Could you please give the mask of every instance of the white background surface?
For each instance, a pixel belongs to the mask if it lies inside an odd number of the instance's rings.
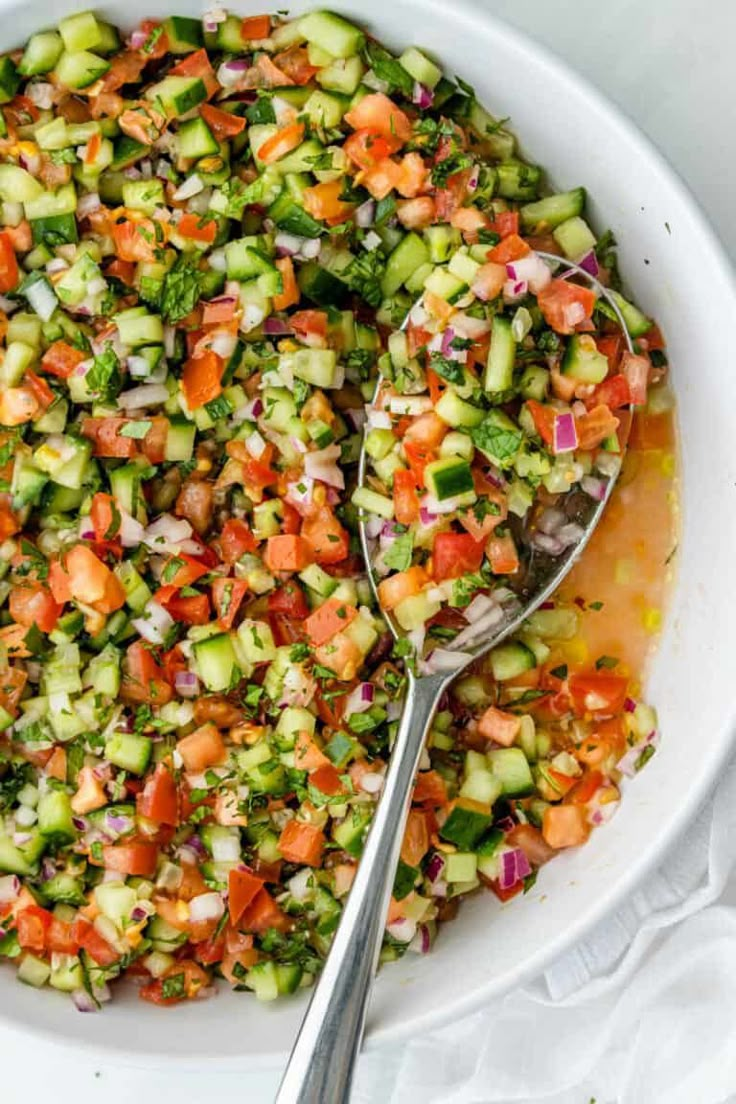
[[[736,7],[731,0],[582,0],[478,0],[490,10],[554,50],[618,104],[660,148],[696,194],[731,256],[736,258],[736,223],[732,209],[733,183],[736,170],[736,141],[733,127],[736,81],[731,45],[736,39]],[[29,1040],[0,1027],[0,1054],[3,1064],[3,1104],[35,1104],[34,1084],[52,1094],[56,1104],[83,1104],[100,1098],[111,1104],[164,1097],[182,1104],[198,1104],[207,1100],[242,1100],[254,1104],[271,1099],[276,1080],[266,1075],[219,1073],[214,1069],[145,1071],[115,1066]],[[581,136],[581,142],[595,142],[599,136]],[[621,166],[621,182],[625,188],[626,165]]]

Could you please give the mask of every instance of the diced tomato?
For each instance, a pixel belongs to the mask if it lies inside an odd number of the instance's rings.
[[[519,568],[519,561],[518,554],[513,537],[509,532],[502,536],[494,535],[489,539],[486,549],[493,573],[501,575],[514,574]]]
[[[261,144],[256,153],[258,160],[268,165],[277,161],[296,148],[302,141],[304,137],[304,123],[296,122],[286,125],[278,130]]]
[[[53,402],[55,397],[54,393],[46,381],[30,369],[26,369],[24,380],[41,410],[45,410]]]
[[[136,222],[128,220],[114,224],[112,228],[112,235],[115,245],[115,250],[118,257],[121,261],[152,263],[155,259],[156,233],[153,221],[147,218]]]
[[[74,936],[73,925],[53,916],[46,934],[46,947],[49,952],[70,955],[78,954],[79,946]]]
[[[369,169],[381,162],[399,149],[402,143],[396,136],[383,134],[380,130],[365,128],[356,131],[347,138],[343,145],[344,152],[352,162],[362,169]]]
[[[498,880],[488,880],[481,875],[481,880],[488,885],[495,895],[500,901],[505,903],[513,898],[523,891],[524,885],[523,880],[520,880],[508,888],[502,888]]]
[[[393,488],[394,509],[396,521],[402,525],[410,525],[419,520],[420,512],[420,506],[415,477],[411,471],[400,469],[394,473]]]
[[[430,842],[427,818],[424,811],[416,809],[411,809],[408,816],[400,853],[402,861],[410,867],[417,867],[429,849]]]
[[[314,557],[312,545],[304,536],[290,535],[268,537],[264,559],[264,563],[269,570],[275,572],[300,571],[314,561]]]
[[[548,325],[557,332],[563,334],[572,334],[580,324],[590,319],[595,305],[596,296],[592,290],[565,280],[555,278],[537,294],[538,305]]]
[[[125,876],[135,876],[150,878],[155,874],[158,852],[158,844],[142,841],[130,841],[111,845],[103,845],[103,860],[102,865],[107,869]],[[95,863],[95,859],[91,857],[91,862]]]
[[[369,129],[390,139],[400,139],[402,144],[410,139],[412,130],[411,124],[406,114],[388,97],[382,93],[371,93],[359,101],[344,117],[345,121],[355,130]]]
[[[603,783],[604,777],[601,771],[597,770],[587,770],[569,791],[566,795],[565,799],[565,803],[577,804],[586,804],[591,801],[597,791]]]
[[[326,842],[324,832],[315,825],[293,819],[288,821],[282,830],[278,842],[278,849],[287,861],[316,867],[321,865],[323,850]]]
[[[117,417],[110,417],[96,418],[89,417],[82,420],[82,434],[94,442],[94,456],[110,458],[133,458],[136,454],[136,443],[134,439],[120,435],[120,430],[129,423],[129,418]]]
[[[221,394],[222,390],[221,380],[224,366],[223,359],[210,349],[196,358],[191,358],[185,362],[182,372],[181,385],[183,393],[190,411],[197,409]]]
[[[49,346],[41,359],[41,366],[44,371],[60,378],[66,379],[72,374],[77,366],[85,360],[85,354],[73,346],[62,340],[58,340]]]
[[[319,564],[325,566],[339,563],[348,557],[350,546],[350,539],[348,533],[341,524],[329,506],[322,506],[312,518],[304,519],[301,530],[301,535],[310,545],[315,561]]]
[[[246,125],[246,119],[207,103],[200,105],[199,112],[218,143],[224,141],[241,133]]]
[[[490,229],[504,239],[512,235],[518,235],[519,231],[519,215],[518,211],[504,211],[497,214],[494,220],[491,224]]]
[[[305,343],[317,347],[323,346],[326,342],[328,330],[328,319],[325,311],[317,310],[303,310],[293,314],[289,320],[290,325],[299,339]]]
[[[585,405],[590,408],[602,405],[612,411],[629,405],[632,400],[628,380],[623,374],[615,374],[596,386],[592,394],[584,399]]]
[[[28,950],[37,954],[43,954],[46,948],[46,942],[47,934],[53,919],[52,914],[41,907],[33,905],[25,908],[17,913],[15,919],[16,931],[19,944],[24,950]]]
[[[132,701],[158,705],[166,704],[172,698],[172,688],[164,677],[164,672],[149,649],[141,639],[128,646],[124,666],[124,674],[121,692],[122,698]]]
[[[177,750],[183,760],[186,770],[196,773],[200,773],[209,767],[221,764],[226,757],[226,750],[221,733],[213,723],[207,722],[178,741]]]
[[[641,355],[634,355],[627,351],[623,353],[621,368],[623,374],[628,384],[632,403],[637,406],[643,406],[647,400],[647,389],[650,370],[650,362],[648,357]]]
[[[595,339],[596,345],[599,352],[607,357],[609,366],[609,373],[617,372],[623,347],[623,336],[619,333],[614,334],[605,334]]]
[[[85,950],[99,966],[106,967],[113,965],[121,958],[120,953],[99,934],[91,923],[84,917],[78,915],[72,923],[72,936],[78,947]]]
[[[378,593],[381,606],[388,610],[395,608],[404,599],[419,593],[427,585],[429,578],[424,567],[415,565],[402,572],[391,575],[381,581],[378,586]]]
[[[307,617],[305,624],[306,631],[313,645],[320,646],[324,644],[339,632],[343,631],[358,615],[357,609],[340,600],[333,598],[328,598]]]
[[[52,632],[64,607],[57,603],[47,587],[39,581],[23,580],[17,582],[11,589],[9,599],[9,612],[15,622],[28,628],[35,625],[44,633]]]
[[[240,32],[242,39],[246,42],[251,42],[260,41],[268,37],[270,33],[270,15],[248,16],[242,20]]]
[[[345,220],[354,209],[355,205],[340,198],[344,188],[344,181],[340,178],[332,181],[322,182],[305,189],[303,193],[303,201],[305,209],[313,218],[334,224]]]
[[[5,232],[0,232],[0,291],[4,294],[14,290],[19,280],[19,270],[16,256],[10,236]]]
[[[430,196],[419,196],[412,199],[402,200],[397,203],[396,213],[399,221],[406,230],[422,230],[429,226],[435,221],[436,213],[435,200]]]
[[[491,705],[483,714],[478,721],[478,730],[484,738],[506,747],[512,746],[521,728],[521,716],[505,712]]]
[[[417,774],[412,799],[414,803],[425,804],[435,807],[444,806],[448,800],[447,788],[444,779],[434,770],[427,771],[421,771]]]
[[[496,298],[501,292],[508,277],[505,265],[489,262],[480,267],[475,276],[472,286],[473,293],[480,299],[486,302]]]
[[[626,677],[605,672],[571,673],[568,683],[569,691],[575,709],[579,714],[590,713],[613,714],[621,712],[627,695],[628,681]]]
[[[282,614],[298,621],[304,621],[309,615],[310,610],[304,592],[299,584],[294,580],[289,580],[282,586],[271,592],[268,597],[268,609],[270,613]]]
[[[554,408],[531,399],[526,401],[526,405],[532,417],[536,431],[546,445],[552,446],[554,439],[554,424],[556,415]]]
[[[120,526],[120,517],[115,500],[112,496],[102,492],[97,492],[93,497],[90,510],[90,520],[93,528],[96,542],[112,540],[118,533]]]
[[[410,468],[420,486],[424,486],[424,472],[428,463],[435,459],[435,454],[433,450],[414,443],[415,442],[405,440],[403,443],[404,452]]]
[[[301,293],[297,282],[291,257],[287,256],[276,259],[275,264],[282,277],[282,291],[273,296],[273,309],[279,312],[299,303]]]
[[[220,534],[220,545],[224,562],[228,564],[235,564],[244,554],[256,552],[257,543],[249,526],[240,519],[229,519],[224,525]]]
[[[327,763],[312,771],[309,776],[309,783],[319,792],[328,796],[333,796],[346,792],[344,785],[337,770],[332,763]]]
[[[544,810],[542,831],[545,842],[552,848],[557,849],[580,845],[586,841],[590,832],[590,826],[587,821],[585,809],[579,805],[550,805]]]
[[[248,585],[243,579],[217,577],[212,584],[212,596],[217,618],[223,628],[230,629],[234,622],[235,618],[248,590]]]
[[[191,213],[185,213],[176,225],[177,232],[183,237],[193,241],[208,244],[214,242],[217,232],[217,222],[213,219]]]
[[[527,255],[530,253],[530,247],[518,234],[513,233],[506,236],[495,246],[491,248],[487,255],[489,261],[493,263],[506,265]]]
[[[158,1005],[171,1005],[187,999],[194,999],[201,989],[205,988],[209,983],[209,977],[199,964],[191,960],[179,960],[168,969],[162,978],[158,978],[143,986],[139,990],[139,998]],[[164,984],[167,978],[182,978],[181,992],[177,992],[175,996],[164,996]]]
[[[250,904],[246,908],[241,916],[239,925],[240,929],[255,933],[262,933],[273,927],[280,932],[288,931],[292,923],[264,887],[260,889]]]
[[[578,447],[585,450],[593,449],[615,433],[619,425],[619,418],[613,415],[608,407],[602,404],[598,404],[583,415],[575,418],[575,422],[578,439]]]
[[[194,78],[200,78],[204,83],[208,100],[219,90],[219,84],[211,67],[207,51],[203,48],[187,55],[169,70],[169,75],[176,75]]]
[[[40,410],[40,406],[33,389],[29,387],[8,387],[0,393],[0,425],[10,427],[24,424],[34,419]]]
[[[118,579],[102,561],[85,545],[77,544],[67,553],[64,566],[68,577],[68,584],[72,597],[89,605],[101,613],[109,614],[122,607],[125,602],[125,591]]]
[[[177,785],[171,770],[163,763],[158,763],[153,774],[148,776],[143,789],[137,798],[137,814],[156,822],[175,826],[179,824],[178,797]]]
[[[188,625],[204,625],[210,621],[210,603],[209,598],[206,594],[188,595],[174,594],[164,602],[161,603],[174,619]]]
[[[230,919],[233,925],[237,925],[244,912],[252,903],[257,895],[264,887],[264,880],[256,876],[248,870],[240,868],[235,868],[230,870],[228,877],[228,907]]]
[[[475,207],[461,207],[453,212],[450,219],[451,225],[462,232],[465,241],[471,244],[478,241],[478,230],[489,228],[490,222],[488,216]]]
[[[483,561],[484,553],[484,542],[474,540],[469,533],[437,533],[434,539],[432,553],[432,574],[435,581],[440,582],[447,579],[457,578],[463,575],[478,572]]]

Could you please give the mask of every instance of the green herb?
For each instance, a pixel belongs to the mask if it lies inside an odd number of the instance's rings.
[[[601,655],[596,661],[595,666],[597,670],[606,669],[613,669],[617,666],[619,662],[618,658],[605,655]]]
[[[373,365],[375,361],[375,353],[367,349],[356,348],[350,351],[343,359],[347,368],[357,371],[361,380],[367,380],[370,376]]]
[[[513,460],[522,444],[523,436],[521,430],[500,425],[489,418],[477,426],[471,429],[470,434],[473,444],[502,466]]]
[[[164,278],[160,304],[161,313],[165,321],[172,323],[180,321],[193,311],[199,301],[201,290],[201,273],[185,255],[180,255]]]
[[[141,420],[139,421],[132,421],[127,423],[119,429],[119,436],[127,438],[142,439],[146,436],[152,427],[153,423],[149,420]]]
[[[259,90],[257,100],[246,109],[246,117],[251,125],[272,124],[276,122],[276,116],[272,103],[270,94]]]
[[[604,603],[601,601],[595,601],[590,603],[589,603],[587,608],[590,610],[597,611],[601,610],[604,606]]]
[[[174,557],[165,564],[161,577],[164,584],[172,584],[180,569],[186,566],[185,561],[178,557]]]
[[[311,387],[306,381],[295,377],[292,394],[298,411],[300,411],[310,396],[311,392]]]
[[[479,589],[487,588],[488,583],[482,575],[478,574],[469,574],[459,577],[453,581],[452,593],[449,604],[456,608],[463,608],[469,605],[472,599]]]
[[[500,235],[494,231],[488,229],[480,228],[477,232],[478,240],[479,244],[485,244],[493,246],[497,245],[501,239]]]
[[[467,153],[459,149],[450,151],[443,159],[434,165],[431,175],[431,181],[436,187],[445,188],[450,177],[472,166],[472,157]]]
[[[215,422],[232,414],[234,409],[232,404],[226,395],[222,394],[206,403],[204,407],[211,419]]]
[[[49,151],[49,156],[52,163],[57,165],[68,164],[74,164],[78,159],[74,147],[70,147],[65,149]],[[44,231],[44,240],[47,244],[51,244],[49,232]],[[63,244],[61,240],[58,244]],[[61,235],[55,235],[58,237]]]
[[[26,576],[32,573],[35,574],[38,579],[43,580],[48,577],[49,566],[47,560],[39,550],[29,541],[22,537],[20,547],[24,560],[16,569],[16,574],[20,576]]]
[[[331,680],[337,677],[334,670],[320,664],[315,664],[311,670],[315,678],[322,679]]]
[[[185,994],[185,977],[183,972],[166,977],[162,981],[162,997],[165,999],[177,999],[182,998]]]
[[[460,362],[448,358],[438,352],[432,352],[430,358],[430,366],[433,371],[443,379],[456,385],[462,385],[465,381],[465,371],[464,367]]]
[[[565,680],[568,676],[568,667],[565,663],[561,665],[556,667],[549,672],[554,677],[561,680]]]
[[[376,204],[374,219],[374,225],[377,226],[383,225],[396,211],[396,200],[393,194],[389,195],[379,200]]]
[[[158,278],[143,275],[140,280],[139,291],[139,298],[148,305],[158,310],[160,306],[161,295],[163,287],[163,280]]]
[[[429,625],[427,635],[433,639],[444,640],[451,641],[457,636],[459,629],[448,626],[444,626],[440,624]]]
[[[163,24],[159,24],[152,29],[141,48],[143,53],[150,54],[153,50],[156,44],[164,32],[164,28]]]
[[[634,764],[635,771],[640,771],[653,756],[655,753],[656,749],[653,744],[649,744],[644,748]]]
[[[123,378],[118,357],[109,343],[102,354],[95,356],[93,364],[87,373],[85,380],[88,389],[99,396],[102,401],[109,401],[117,397],[123,385]]]
[[[361,713],[352,713],[347,719],[349,728],[357,735],[361,735],[373,731],[381,725],[387,718],[387,714],[385,710],[379,706],[372,706],[368,711]]]
[[[413,79],[396,58],[373,40],[367,40],[364,51],[366,61],[378,79],[387,83],[389,93],[400,91],[406,98],[411,99],[414,85]]]
[[[386,566],[400,572],[407,570],[411,566],[413,551],[413,536],[410,530],[398,536],[383,555],[383,559]]]
[[[559,352],[562,346],[562,342],[560,336],[551,330],[545,330],[537,337],[536,342],[537,349],[542,352],[552,354]]]
[[[353,291],[360,295],[371,307],[378,307],[383,299],[383,294],[381,288],[381,281],[387,263],[378,249],[370,252],[364,252],[354,258],[342,273],[341,277]]]
[[[528,893],[536,883],[538,875],[538,870],[534,870],[523,879],[524,886],[523,890],[523,894]]]
[[[17,958],[21,953],[21,949],[16,930],[12,930],[0,939],[0,956],[10,958]]]

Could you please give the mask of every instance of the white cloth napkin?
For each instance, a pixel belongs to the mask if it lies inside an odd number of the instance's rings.
[[[728,766],[695,822],[686,828],[659,871],[649,877],[618,912],[595,929],[589,938],[558,960],[533,984],[508,996],[493,1006],[396,1050],[366,1055],[360,1067],[354,1104],[415,1104],[538,1104],[586,1104],[592,1099],[601,1104],[723,1104],[736,1089],[736,876],[729,882],[736,855],[736,759]]]

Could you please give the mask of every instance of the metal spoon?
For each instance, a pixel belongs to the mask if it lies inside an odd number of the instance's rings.
[[[464,668],[487,653],[515,629],[554,592],[584,549],[603,512],[616,477],[609,478],[604,498],[598,502],[586,495],[578,496],[585,501],[568,503],[583,529],[578,543],[556,556],[538,550],[531,555],[524,581],[513,598],[503,603],[501,615],[485,640],[468,640],[447,670],[436,673],[416,673],[407,665],[407,691],[401,720],[391,754],[382,794],[367,838],[356,875],[319,982],[315,988],[279,1088],[276,1104],[347,1104],[362,1039],[370,994],[386,923],[386,916],[417,768],[434,713],[443,692]],[[634,350],[617,303],[599,282],[578,265],[541,251],[539,255],[554,268],[561,266],[587,281],[614,311],[630,352]],[[366,532],[365,518],[360,519],[360,536],[369,579],[378,604],[377,583],[373,573],[371,542]],[[395,639],[406,635],[387,611],[381,611]],[[366,475],[366,447],[362,448],[358,479],[362,486]],[[444,653],[466,636],[465,629]]]

